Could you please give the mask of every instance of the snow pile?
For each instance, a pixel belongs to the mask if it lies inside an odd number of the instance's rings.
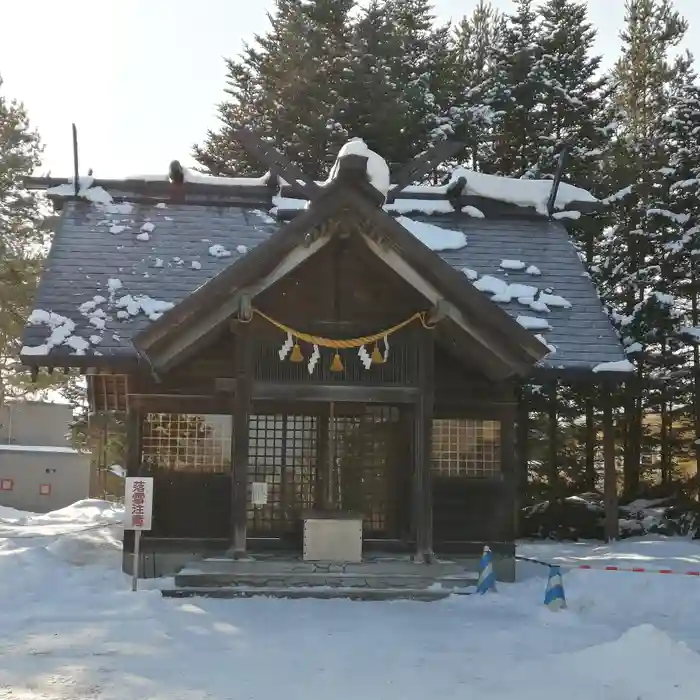
[[[482,219],[486,217],[485,216],[482,211],[475,207],[470,205],[462,207],[462,212],[473,218],[478,218]]]
[[[593,369],[593,373],[606,373],[610,372],[615,373],[630,373],[635,372],[635,366],[628,360],[619,360],[621,361],[606,362],[597,364]]]
[[[117,311],[117,318],[123,319],[143,313],[152,321],[158,320],[165,312],[174,307],[173,303],[153,299],[146,295],[125,295],[116,300],[115,307],[121,310]]]
[[[78,183],[78,197],[96,204],[108,205],[112,203],[112,198],[106,190],[99,186],[94,186],[94,178],[91,176],[84,176],[79,178]],[[72,197],[76,196],[75,187],[75,181],[71,179],[71,182],[50,188],[46,190],[46,195],[57,197]]]
[[[283,197],[279,195],[272,196],[272,202],[273,206],[270,210],[270,214],[274,216],[275,215],[282,211],[299,211],[308,209],[310,203],[306,200],[294,198]]]
[[[518,260],[503,259],[500,264],[500,268],[506,270],[518,271],[526,269],[527,265],[523,261]]]
[[[188,167],[181,166],[185,183],[195,183],[207,185],[248,187],[263,187],[267,185],[270,177],[268,173],[259,178],[229,177],[215,176],[200,172]],[[124,179],[131,180],[149,182],[168,182],[170,179],[168,174],[148,174],[144,175],[138,174],[128,176]]]
[[[431,200],[423,199],[397,198],[393,203],[383,205],[384,210],[393,214],[403,214],[418,213],[426,215],[445,214],[450,214],[455,211],[452,205],[447,199],[435,199]]]
[[[424,245],[434,251],[442,251],[447,250],[460,249],[467,245],[467,239],[463,232],[448,229],[424,222],[418,221],[402,216],[396,218],[396,221],[411,233]]]
[[[366,167],[367,177],[371,185],[386,199],[390,186],[390,172],[389,167],[385,160],[378,154],[371,150],[361,138],[353,138],[343,145],[340,150],[329,176],[327,183],[331,182],[337,177],[339,169],[339,163],[342,158],[349,155],[355,155],[367,158],[367,165]]]
[[[524,328],[528,330],[551,330],[551,327],[545,319],[534,317],[520,315],[516,317],[516,322],[520,324]]]
[[[450,182],[444,189],[455,182],[461,177],[465,177],[466,185],[462,195],[480,197],[524,207],[534,208],[540,214],[547,215],[547,204],[552,188],[552,180],[539,180],[517,179],[480,173],[471,170],[459,168],[451,174]],[[568,205],[579,202],[584,203],[593,203],[599,201],[589,192],[581,188],[562,182],[559,186],[555,203],[555,209],[565,209]]]
[[[21,351],[21,355],[30,356],[41,356],[48,355],[53,348],[64,345],[72,349],[74,355],[84,355],[90,343],[83,338],[73,334],[76,327],[75,322],[68,318],[59,314],[41,309],[35,309],[30,315],[27,321],[28,325],[45,325],[49,327],[50,333],[44,343],[38,346],[24,346]]]
[[[183,600],[163,599],[154,586],[172,585],[166,581],[141,581],[139,593],[131,593],[128,577],[121,573],[120,534],[121,507],[98,501],[86,501],[47,515],[9,512],[21,525],[0,524],[0,594],[12,603],[3,607],[0,628],[0,685],[7,700],[66,697],[108,700],[142,700],[146,698],[206,698],[220,700],[231,697],[231,678],[236,678],[236,693],[251,700],[263,700],[283,692],[288,698],[351,700],[361,695],[389,700],[421,700],[431,693],[450,698],[482,697],[491,700],[540,700],[565,693],[572,700],[684,700],[700,697],[700,631],[691,607],[699,592],[697,579],[563,569],[569,610],[554,615],[542,606],[546,568],[522,563],[520,584],[500,584],[498,593],[486,596],[456,596],[437,603],[354,603],[347,601],[249,599],[231,602],[202,598]],[[606,546],[519,543],[517,553],[561,564],[616,563],[626,556],[645,560],[648,551],[668,568],[679,569],[683,561],[700,561],[700,547],[685,539],[617,543]]]
[[[215,244],[210,246],[208,250],[209,254],[217,258],[231,257],[231,252],[224,247],[223,245],[219,244]]]
[[[541,291],[538,287],[520,283],[509,283],[497,277],[490,275],[485,275],[472,283],[478,290],[492,295],[491,300],[498,303],[509,303],[514,300],[538,313],[549,313],[552,308],[568,309],[572,307],[571,303],[562,296],[553,294],[548,291]],[[520,261],[510,260],[504,260],[500,263],[502,268],[514,270],[520,270],[526,265]]]

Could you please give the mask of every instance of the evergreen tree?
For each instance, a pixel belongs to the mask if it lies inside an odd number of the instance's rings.
[[[687,25],[667,0],[628,0],[622,54],[615,66],[612,77],[616,84],[615,100],[622,118],[615,145],[615,159],[611,165],[620,195],[611,197],[608,215],[609,232],[601,249],[600,290],[609,305],[624,343],[635,350],[638,386],[647,387],[641,394],[630,384],[620,399],[624,407],[624,489],[629,495],[639,490],[641,454],[646,437],[644,415],[650,404],[650,383],[662,380],[675,363],[675,350],[669,347],[676,311],[675,302],[667,303],[668,285],[663,273],[664,247],[672,240],[677,218],[668,208],[667,189],[663,183],[666,148],[662,122],[674,97],[688,79],[689,57],[683,56],[671,61],[668,52],[682,40]],[[659,365],[665,366],[665,372],[658,372]]]
[[[588,20],[586,4],[573,0],[547,0],[538,10],[541,20],[540,28],[542,55],[540,61],[540,73],[544,82],[541,108],[546,116],[539,137],[539,173],[551,176],[556,169],[558,157],[564,146],[568,146],[570,158],[564,176],[579,186],[590,188],[595,184],[600,158],[610,138],[605,131],[604,88],[607,79],[598,76],[601,57],[592,54],[596,32]]]
[[[533,175],[539,161],[539,134],[544,116],[538,108],[542,100],[541,95],[543,84],[539,27],[532,0],[515,0],[516,12],[508,17],[502,46],[495,49],[493,59],[494,68],[492,74],[475,92],[479,100],[493,111],[495,119],[493,123],[494,161],[483,166],[491,172],[518,177]]]
[[[0,91],[0,404],[6,396],[19,396],[42,386],[32,387],[29,375],[21,368],[19,361],[22,334],[36,286],[43,257],[46,238],[42,217],[36,197],[24,187],[23,178],[30,175],[39,164],[41,147],[38,135],[30,127],[25,109],[20,103],[8,99]]]
[[[495,59],[504,39],[505,29],[505,16],[485,0],[480,0],[472,14],[463,18],[455,29],[452,40],[450,62],[452,66],[450,92],[447,108],[439,120],[436,132],[443,136],[454,137],[467,145],[467,160],[473,169],[480,170],[483,164],[493,161],[493,152],[491,134],[492,110],[481,102],[479,89],[493,74]]]
[[[429,0],[376,0],[367,6],[353,26],[353,70],[356,82],[343,122],[351,136],[361,136],[373,150],[380,152],[394,170],[406,163],[428,147],[432,139],[444,137],[444,133],[435,130],[450,98],[452,69],[450,62],[449,28],[435,26]]]
[[[254,45],[246,47],[241,57],[227,60],[227,94],[231,97],[218,108],[223,127],[219,132],[209,132],[204,144],[193,149],[196,159],[211,173],[245,174],[260,173],[263,168],[248,155],[234,139],[233,132],[240,127],[248,128],[280,150],[312,177],[320,177],[326,174],[340,146],[347,138],[347,132],[342,125],[346,105],[351,98],[350,82],[353,78],[350,55],[349,13],[355,8],[355,0],[276,0],[276,13],[270,16],[271,27],[267,34],[256,37]]]

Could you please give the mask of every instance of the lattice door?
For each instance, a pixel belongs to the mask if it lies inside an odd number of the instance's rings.
[[[317,438],[317,417],[308,415],[260,414],[251,416],[249,424],[249,488],[255,483],[267,483],[267,504],[253,506],[249,497],[248,521],[249,535],[254,536],[278,536],[292,532],[297,526],[302,512],[314,506],[314,492],[316,480]]]
[[[400,536],[404,524],[405,488],[410,471],[407,441],[401,437],[400,413],[396,407],[334,404],[333,410],[328,409],[315,415],[261,414],[251,416],[249,427],[249,490],[255,482],[267,484],[267,504],[254,506],[249,497],[248,522],[249,537],[277,537],[298,532],[303,511],[323,507],[363,514],[365,536],[392,538]]]
[[[397,538],[401,536],[404,522],[405,491],[404,484],[411,471],[407,462],[408,453],[401,438],[400,414],[398,408],[389,406],[363,406],[359,412],[338,415],[332,422],[336,477],[338,504],[342,510],[362,513],[364,521],[364,532],[366,537]]]

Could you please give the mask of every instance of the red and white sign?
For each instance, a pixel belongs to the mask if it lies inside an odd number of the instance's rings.
[[[153,477],[126,477],[125,482],[125,516],[124,529],[146,531],[152,529],[153,485]]]
[[[0,482],[0,490],[3,491],[12,491],[13,489],[13,480],[11,479],[2,479]]]
[[[51,485],[49,484],[40,484],[40,495],[45,496],[49,496],[51,493]]]

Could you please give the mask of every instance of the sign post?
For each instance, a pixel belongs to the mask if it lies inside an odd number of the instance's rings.
[[[134,530],[134,560],[132,570],[132,591],[136,591],[138,584],[140,557],[140,543],[142,531],[149,531],[152,526],[153,492],[153,477],[126,477],[125,482],[125,517],[124,530]]]

